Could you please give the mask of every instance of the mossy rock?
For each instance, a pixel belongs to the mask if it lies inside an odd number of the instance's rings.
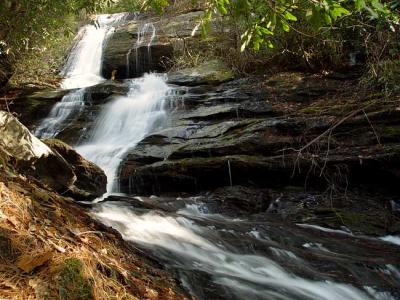
[[[180,85],[188,85],[213,84],[218,84],[234,79],[234,74],[230,68],[221,60],[217,59],[214,59],[203,63],[195,67],[183,69],[169,74],[169,82]]]
[[[353,212],[340,209],[323,208],[319,208],[313,211],[316,216],[317,214],[317,224],[325,227],[336,228],[340,228],[341,226],[345,226],[349,228],[352,232],[365,234],[370,235],[382,235],[386,233],[385,224],[385,216],[383,212],[378,212],[378,211],[374,214],[363,212]]]
[[[62,268],[60,272],[60,278],[58,290],[59,290],[59,298],[63,300],[85,300],[94,299],[92,283],[84,276],[83,271],[83,264],[79,259],[75,258],[71,258],[64,261]]]

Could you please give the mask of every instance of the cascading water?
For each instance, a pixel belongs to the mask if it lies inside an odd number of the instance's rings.
[[[396,266],[389,264],[375,272],[359,254],[367,239],[345,234],[307,227],[300,224],[289,227],[267,222],[269,216],[263,215],[259,219],[239,219],[207,212],[206,206],[186,202],[182,199],[174,199],[171,207],[181,205],[179,209],[155,210],[135,209],[123,202],[105,202],[96,205],[92,214],[105,224],[118,230],[126,240],[137,243],[143,248],[148,249],[174,271],[184,285],[196,299],[267,299],[288,300],[292,299],[309,300],[360,300],[364,299],[393,300],[396,296],[384,290],[375,289],[373,285],[363,284],[363,279],[369,279],[377,274],[394,286],[400,283],[400,273]],[[104,169],[108,177],[107,195],[117,191],[117,174],[120,163],[128,151],[155,129],[162,127],[167,117],[167,104],[175,101],[174,90],[166,84],[166,79],[163,75],[147,74],[140,78],[125,81],[129,86],[129,94],[116,97],[104,107],[89,140],[76,148],[78,152]],[[50,115],[37,130],[37,136],[52,137],[64,127],[70,116],[78,114],[84,103],[85,87],[101,82],[100,69],[102,44],[112,32],[111,25],[122,20],[122,16],[99,16],[100,30],[90,24],[81,30],[79,40],[73,49],[63,72],[65,77],[63,88],[80,88],[65,96],[61,102],[54,107]],[[136,56],[136,72],[141,71],[146,61],[141,61],[138,49],[147,43],[147,56],[151,57],[150,48],[155,36],[155,26],[149,23],[143,26],[138,33],[138,39],[133,48]],[[348,281],[352,284],[340,283],[343,272],[351,270]],[[161,198],[152,197],[153,204],[166,202]],[[345,245],[347,251],[344,255],[336,250]],[[306,230],[321,230],[320,234],[312,235]],[[228,159],[228,170],[232,186],[231,164]],[[392,237],[382,237],[391,242],[398,241]],[[129,52],[127,56],[127,72],[129,72]]]
[[[128,81],[130,90],[127,96],[120,96],[115,99],[105,107],[99,119],[89,142],[76,148],[78,152],[101,167],[106,173],[108,180],[107,192],[111,192],[116,191],[116,173],[121,161],[128,149],[132,148],[139,142],[153,129],[162,123],[166,116],[165,105],[169,98],[168,97],[172,92],[171,88],[165,82],[166,78],[162,76],[151,74],[147,74],[139,79],[133,79]]]
[[[367,285],[356,288],[349,284],[338,283],[325,276],[323,271],[314,268],[307,260],[284,248],[287,242],[293,249],[307,258],[314,255],[317,259],[332,257],[325,264],[341,263],[346,264],[351,254],[341,255],[321,246],[317,250],[310,249],[310,245],[322,245],[318,243],[310,243],[310,235],[300,229],[277,227],[278,235],[273,233],[265,221],[259,222],[231,218],[217,214],[210,214],[202,205],[188,205],[184,208],[168,215],[157,210],[148,211],[141,209],[134,210],[129,204],[111,202],[98,205],[93,214],[101,222],[118,230],[126,240],[137,243],[150,250],[176,272],[185,286],[196,299],[268,299],[289,300],[295,299],[304,300],[366,300],[370,299],[383,300],[396,300],[390,292],[378,291]],[[400,272],[393,265],[388,265],[383,270],[389,276],[385,279],[400,283]],[[328,239],[331,244],[351,243],[351,236],[339,235],[338,241]],[[296,275],[289,269],[304,272],[302,276]],[[257,231],[254,226],[264,227],[265,232]],[[369,273],[361,265],[359,273]],[[157,198],[152,197],[152,201],[157,203]],[[175,203],[184,201],[178,198]],[[318,242],[318,235],[313,238]],[[355,248],[354,253],[361,252]],[[160,203],[165,200],[159,199]]]
[[[151,67],[151,46],[156,36],[156,29],[153,23],[145,23],[142,27],[138,27],[137,38],[135,43],[132,48],[130,48],[126,56],[127,73],[127,77],[130,77],[130,57],[133,50],[135,53],[135,70],[137,75],[142,73]],[[140,48],[147,43],[147,56],[143,58],[140,53]],[[148,68],[145,67],[148,66]]]
[[[61,84],[62,89],[79,89],[70,92],[65,95],[62,100],[53,107],[48,117],[41,122],[34,132],[36,136],[43,138],[49,138],[54,137],[71,121],[78,116],[84,104],[85,88],[100,83],[105,80],[101,75],[101,64],[104,40],[113,32],[113,27],[124,21],[129,14],[125,13],[120,14],[106,15],[99,15],[97,19],[99,26],[97,29],[94,25],[87,25],[81,28],[76,39],[77,41],[74,46],[61,73],[64,78]]]

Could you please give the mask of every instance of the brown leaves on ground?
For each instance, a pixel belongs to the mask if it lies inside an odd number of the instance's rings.
[[[46,251],[36,255],[26,254],[28,255],[22,255],[18,260],[16,265],[25,272],[28,273],[34,270],[34,269],[43,265],[51,259],[53,255],[53,251]]]
[[[0,170],[0,299],[64,299],[68,300],[89,299],[186,299],[177,290],[176,283],[163,271],[152,265],[150,261],[140,255],[139,251],[122,241],[118,233],[103,227],[90,218],[83,208],[78,206],[71,200],[60,196],[47,189],[37,181],[19,176],[10,176]]]

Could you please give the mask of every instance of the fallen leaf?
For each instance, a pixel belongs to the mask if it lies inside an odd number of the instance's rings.
[[[28,255],[24,255],[20,257],[17,263],[18,268],[19,268],[28,273],[29,272],[40,266],[41,266],[51,259],[53,255],[52,251],[46,251],[46,252],[39,254],[35,256]]]

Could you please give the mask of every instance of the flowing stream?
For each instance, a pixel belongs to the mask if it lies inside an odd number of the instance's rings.
[[[174,89],[166,83],[166,75],[147,74],[142,77],[125,81],[129,88],[127,95],[115,97],[103,107],[88,141],[76,147],[77,151],[103,168],[108,178],[107,194],[94,206],[93,215],[105,224],[116,228],[125,239],[140,246],[166,265],[170,271],[176,275],[189,292],[197,299],[273,299],[352,300],[371,299],[384,300],[399,299],[400,271],[395,265],[376,261],[379,246],[394,252],[396,245],[390,243],[393,239],[380,240],[296,224],[290,225],[271,221],[268,216],[262,214],[240,218],[236,218],[216,213],[199,198],[147,198],[118,195],[118,172],[119,166],[126,153],[145,137],[156,129],[162,128],[168,119],[169,107],[173,106],[175,100]],[[53,109],[35,133],[41,137],[53,137],[65,126],[65,122],[78,114],[84,102],[85,87],[101,82],[100,69],[103,44],[113,25],[121,19],[123,15],[99,17],[100,30],[91,25],[84,26],[79,33],[78,41],[73,49],[63,72],[66,78],[62,84],[65,89],[78,88],[68,94]],[[149,35],[148,46],[155,37],[155,26],[147,25],[140,30],[135,48],[143,44],[145,35]],[[150,210],[134,204],[150,202],[155,208]]]

